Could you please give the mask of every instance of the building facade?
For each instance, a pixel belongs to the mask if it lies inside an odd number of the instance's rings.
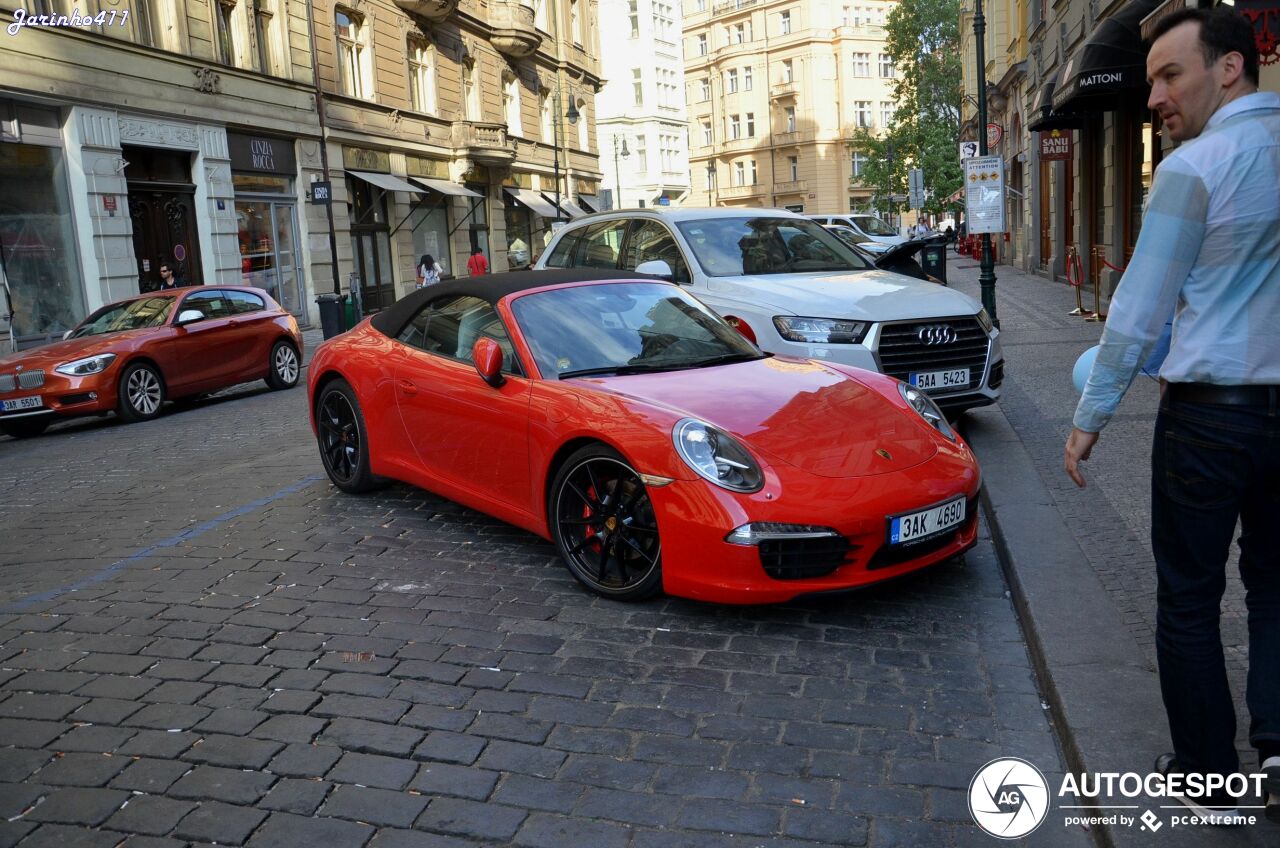
[[[1150,92],[1145,80],[1145,40],[1161,16],[1195,2],[1191,0],[1072,0],[1054,5],[1045,0],[1000,0],[984,3],[987,32],[985,51],[989,122],[999,125],[1003,137],[990,151],[1005,158],[1009,230],[997,242],[999,260],[1054,278],[1082,277],[1091,292],[1094,278],[1100,282],[1101,298],[1108,298],[1132,254],[1142,223],[1142,212],[1158,163],[1175,144],[1164,135],[1158,116],[1145,106]],[[1274,53],[1277,33],[1269,32],[1272,16],[1259,15],[1256,27],[1263,54],[1261,89],[1280,91],[1280,66]],[[967,94],[978,96],[972,2],[967,2],[961,20]],[[965,101],[965,132],[974,139],[978,130],[972,100]],[[1273,48],[1269,61],[1264,44]]]
[[[313,6],[337,252],[337,279],[317,280],[317,288],[358,289],[365,312],[384,307],[414,287],[418,257],[429,253],[448,275],[465,275],[468,256],[479,249],[495,272],[528,265],[540,255],[555,221],[585,214],[575,200],[594,197],[600,179],[595,140],[595,95],[600,84],[595,3],[588,0],[540,0],[532,7],[510,0],[316,0]]]
[[[677,204],[689,193],[688,126],[685,104],[681,8],[677,0],[604,0],[601,5],[600,40],[609,48],[601,57],[603,75],[607,81],[599,99],[598,130],[600,140],[601,168],[606,174],[600,196],[606,208]]]
[[[868,0],[856,6],[839,6],[819,0],[684,0],[685,69],[689,115],[691,189],[689,204],[781,207],[812,214],[845,212],[869,207],[873,191],[860,182],[867,155],[848,146],[857,128],[880,130],[889,124],[894,108],[891,85],[896,71],[884,48],[884,21],[894,4]]]
[[[0,25],[7,29],[0,64],[0,263],[7,300],[0,316],[0,350],[52,341],[101,304],[157,286],[159,263],[174,262],[179,279],[191,283],[253,283],[266,289],[291,312],[306,317],[309,262],[304,194],[309,168],[318,167],[319,137],[305,7],[276,0],[136,2],[116,7],[92,4],[93,18],[82,18],[89,8],[68,0],[40,0],[36,3],[0,0]],[[46,15],[50,26],[29,25],[35,13]]]

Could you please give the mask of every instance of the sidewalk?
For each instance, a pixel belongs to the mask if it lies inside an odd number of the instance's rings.
[[[984,504],[1041,681],[1073,772],[1149,772],[1155,757],[1170,748],[1154,658],[1155,570],[1150,543],[1150,445],[1158,399],[1157,383],[1139,376],[1083,469],[1089,486],[1078,490],[1061,469],[1063,448],[1078,397],[1071,383],[1071,369],[1079,354],[1097,342],[1103,326],[1067,314],[1075,303],[1070,287],[998,264],[996,299],[1007,366],[1000,405],[972,411],[962,428],[978,455],[984,472]],[[1223,606],[1222,633],[1230,679],[1239,712],[1237,742],[1244,771],[1254,771],[1258,761],[1247,741],[1248,718],[1242,704],[1248,651],[1244,596],[1233,549]],[[1135,827],[1110,829],[1102,840],[1115,845],[1143,844],[1260,846],[1277,844],[1280,828],[1265,821],[1258,809],[1259,825],[1234,829],[1162,828],[1159,835]],[[977,262],[948,252],[950,286],[979,298]],[[1111,801],[1163,813],[1154,799],[1143,797]]]

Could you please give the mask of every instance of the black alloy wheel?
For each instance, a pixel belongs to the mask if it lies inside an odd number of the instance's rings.
[[[166,396],[166,392],[163,380],[155,366],[145,362],[135,362],[124,369],[119,379],[117,413],[124,421],[132,423],[150,420],[159,415]]]
[[[552,486],[549,499],[549,524],[557,547],[573,576],[591,591],[608,598],[629,601],[641,600],[659,592],[662,584],[660,539],[655,512],[646,488],[638,473],[615,451],[604,445],[589,445],[574,453],[561,467]]]
[[[34,417],[0,421],[0,431],[16,439],[31,438],[42,433],[52,421],[53,415],[43,415]]]
[[[273,345],[269,360],[269,367],[267,376],[265,380],[270,389],[279,390],[291,388],[297,384],[300,373],[300,366],[297,351],[292,344],[281,339]]]
[[[350,493],[359,493],[371,490],[377,486],[377,481],[370,471],[366,426],[353,390],[348,383],[340,379],[327,384],[322,391],[316,405],[317,438],[323,464],[330,480],[341,490]]]

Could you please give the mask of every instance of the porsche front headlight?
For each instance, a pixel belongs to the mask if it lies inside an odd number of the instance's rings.
[[[933,400],[923,391],[904,382],[899,382],[898,388],[905,401],[931,426],[949,440],[956,441],[956,434],[949,424],[945,416]]]
[[[701,477],[728,490],[739,492],[755,492],[763,486],[763,474],[758,464],[746,449],[732,437],[720,429],[699,420],[687,418],[677,422],[673,430],[673,441],[677,452],[685,463]]]
[[[107,369],[116,358],[116,354],[105,353],[60,364],[53,369],[58,373],[70,376],[86,376],[102,372]]]

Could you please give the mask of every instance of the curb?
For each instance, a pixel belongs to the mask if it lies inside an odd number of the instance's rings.
[[[1145,771],[1156,754],[1169,748],[1167,725],[1157,677],[1063,519],[1020,438],[997,405],[970,411],[963,434],[979,457],[983,475],[980,499],[1028,646],[1031,660],[1065,753],[1067,767],[1072,773]],[[1103,825],[1090,833],[1099,845],[1114,848],[1116,835]]]

